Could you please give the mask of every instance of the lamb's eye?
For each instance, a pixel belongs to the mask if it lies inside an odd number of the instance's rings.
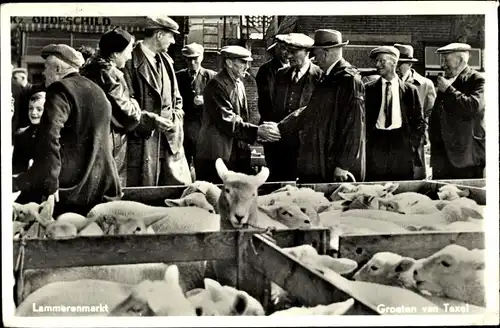
[[[372,265],[370,268],[371,271],[377,271],[378,269],[378,267]]]
[[[304,208],[299,209],[304,213],[306,213],[306,209]]]
[[[225,188],[225,192],[227,193],[231,193],[230,192],[229,188]]]
[[[136,232],[140,232],[141,230],[140,226],[139,228],[138,226],[135,230]]]
[[[310,221],[308,220],[304,220],[304,223],[309,224],[310,224]]]
[[[291,216],[289,212],[285,210],[285,211],[282,212],[283,217],[284,216],[287,215]]]
[[[194,204],[190,204],[187,206],[193,207],[196,205]]]
[[[442,263],[441,264],[445,267],[449,267],[452,265],[450,263],[444,260],[440,262]]]

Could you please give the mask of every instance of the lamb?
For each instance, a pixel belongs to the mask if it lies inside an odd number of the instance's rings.
[[[223,286],[218,282],[207,277],[204,281],[205,289],[199,289],[192,290],[186,293],[188,300],[192,302],[193,306],[202,308],[204,315],[238,316],[262,316],[266,314],[261,304],[254,298],[244,291],[238,290],[229,286]]]
[[[440,187],[437,194],[438,194],[438,198],[441,200],[448,200],[450,201],[458,199],[464,197],[468,197],[470,193],[471,192],[467,189],[461,190],[456,186],[452,184],[447,184],[447,185]]]
[[[408,289],[415,290],[416,287],[412,269],[416,261],[412,258],[406,257],[390,252],[380,252],[373,255],[371,259],[356,272],[353,277],[353,280],[358,281],[363,281],[387,285],[396,286]]]
[[[181,196],[183,198],[191,194],[200,193],[204,195],[207,202],[215,209],[215,213],[219,214],[217,206],[221,192],[219,187],[209,182],[197,180],[191,184],[186,187]]]
[[[87,311],[79,312],[78,315],[87,316],[193,316],[202,314],[202,309],[194,307],[186,298],[179,284],[179,270],[174,264],[165,271],[164,280],[151,281],[145,280],[135,285],[128,285],[115,282],[98,280],[78,280],[66,282],[56,282],[45,286],[29,296],[16,309],[16,316],[74,316],[74,312],[66,311],[51,311],[45,312],[40,310],[47,306],[94,306],[102,304],[106,306],[102,312],[93,312]]]
[[[429,291],[430,293],[479,306],[485,307],[485,284],[484,280],[485,266],[485,257],[484,250],[476,249],[470,250],[462,246],[455,244],[450,244],[432,255],[416,264],[414,268],[413,275],[418,289]]]
[[[277,201],[282,202],[293,202],[301,206],[311,206],[318,213],[323,211],[330,206],[330,201],[325,197],[323,193],[317,192],[310,188],[298,188],[289,186],[280,189],[283,191],[277,191],[273,193],[267,195],[259,196],[258,199],[259,206],[272,205],[272,203]]]
[[[339,302],[333,303],[329,305],[320,305],[313,307],[293,307],[285,310],[274,312],[269,316],[298,316],[321,315],[344,315],[354,304],[354,299],[350,298],[343,302]]]
[[[196,192],[185,195],[178,199],[166,199],[165,204],[170,207],[198,207],[206,210],[210,213],[215,213],[215,209],[208,201],[206,197],[203,193],[199,192]]]
[[[288,228],[308,228],[312,226],[310,217],[305,214],[297,204],[293,203],[273,202],[273,204],[268,206],[259,206],[259,212],[257,218],[257,222],[249,221],[248,225],[253,227],[264,228],[271,227],[287,229]]]
[[[376,184],[372,185],[359,185],[355,186],[349,183],[345,183],[338,187],[329,197],[331,201],[335,201],[345,199],[351,194],[381,197],[391,196],[395,190],[399,187],[398,183],[389,182],[384,185],[380,185]]]

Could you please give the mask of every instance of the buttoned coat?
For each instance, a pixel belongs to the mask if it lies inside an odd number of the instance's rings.
[[[132,96],[137,100],[143,113],[139,124],[128,136],[127,181],[128,186],[156,186],[160,184],[167,185],[185,184],[192,182],[183,148],[184,135],[183,130],[183,119],[184,113],[182,108],[183,104],[173,66],[173,61],[167,53],[160,53],[160,57],[165,67],[171,83],[171,95],[172,105],[168,112],[163,114],[173,121],[175,127],[173,131],[164,133],[157,130],[155,120],[143,112],[147,112],[162,115],[162,93],[165,91],[160,89],[157,83],[158,75],[149,63],[138,42],[132,53],[132,59],[127,62],[123,71]],[[161,167],[160,158],[165,157],[165,166]]]
[[[310,183],[334,182],[334,172],[336,167],[351,171],[355,176],[357,181],[363,181],[365,172],[364,131],[365,110],[364,97],[364,86],[358,71],[341,58],[328,75],[323,77],[316,85],[308,105],[290,114],[278,124],[281,133],[299,132],[299,152],[297,164],[299,180]]]
[[[480,73],[467,66],[445,92],[438,92],[434,107],[431,115],[429,131],[429,136],[431,144],[431,164],[445,152],[453,166],[460,168],[485,165],[485,128],[484,117],[485,113],[484,94],[485,79]]]

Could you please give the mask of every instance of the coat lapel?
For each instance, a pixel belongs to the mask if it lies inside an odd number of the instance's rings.
[[[370,114],[371,119],[370,120],[370,125],[371,125],[375,126],[377,118],[379,113],[380,107],[382,104],[382,80],[380,76],[377,81],[375,83],[372,89],[372,96],[374,100],[375,101],[371,102],[372,105],[372,109],[369,114]]]
[[[402,122],[404,125],[407,121],[407,107],[405,103],[405,99],[406,100],[404,96],[406,88],[405,84],[403,83],[406,83],[399,79],[399,99],[401,114]]]
[[[312,72],[313,66],[311,62],[309,68],[306,74],[307,81],[305,84],[301,93],[300,104],[304,103],[305,98],[309,98],[310,95],[312,91],[314,84],[313,78],[314,79],[315,78]]]
[[[282,108],[285,109],[286,109],[287,101],[288,96],[289,88],[292,82],[292,78],[293,68],[290,67],[286,68],[285,77],[285,79],[286,83],[284,84],[282,100],[283,101]]]
[[[161,96],[161,91],[158,84],[159,76],[157,72],[152,69],[150,65],[146,56],[142,50],[140,45],[137,45],[134,51],[134,66],[148,84]]]

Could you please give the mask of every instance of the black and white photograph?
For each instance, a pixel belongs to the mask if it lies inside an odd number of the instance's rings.
[[[498,1],[468,1],[372,2],[98,3],[3,4],[1,8],[2,126],[2,310],[4,326],[19,327],[288,326],[466,324],[499,324],[499,309],[498,114]]]

